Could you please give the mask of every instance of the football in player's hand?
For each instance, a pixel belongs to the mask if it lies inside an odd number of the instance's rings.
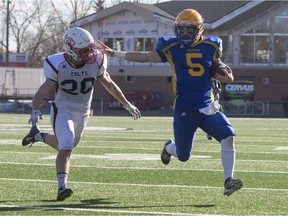
[[[225,68],[227,65],[221,61],[217,61],[219,62],[213,62],[211,68],[210,72],[211,76],[211,77],[215,78],[216,73],[217,74],[221,75],[225,75],[225,72],[222,72],[226,70]]]

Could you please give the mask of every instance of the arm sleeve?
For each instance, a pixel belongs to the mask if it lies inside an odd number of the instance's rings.
[[[103,74],[107,69],[107,55],[103,53],[102,52],[99,56],[101,57],[98,59],[99,63],[99,69],[97,75],[97,77],[99,77],[103,75]]]
[[[165,46],[164,42],[163,37],[160,37],[157,42],[156,49],[156,50],[160,57],[162,61],[163,62],[167,62],[167,58],[163,50],[165,47]]]
[[[218,37],[215,37],[215,41],[216,47],[215,45],[216,49],[213,61],[216,62],[222,57],[223,46],[222,43],[222,39]]]
[[[49,60],[47,57],[44,62],[44,75],[46,78],[51,80],[57,82],[58,72],[58,71]]]

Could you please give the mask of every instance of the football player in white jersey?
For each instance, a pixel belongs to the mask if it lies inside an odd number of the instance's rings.
[[[76,147],[80,140],[88,120],[89,116],[95,81],[98,80],[110,94],[114,96],[130,113],[134,119],[139,119],[141,115],[139,110],[127,100],[122,91],[111,78],[107,71],[107,59],[106,54],[96,49],[96,43],[90,33],[84,29],[77,27],[68,30],[64,35],[64,51],[47,57],[44,62],[44,74],[46,78],[45,82],[40,86],[33,99],[32,106],[32,113],[28,123],[33,123],[30,132],[23,138],[22,145],[25,146],[38,141],[46,143],[58,151],[56,162],[56,168],[58,184],[58,188],[57,201],[62,201],[72,195],[72,189],[67,187],[67,182],[70,165],[69,163],[72,150]],[[55,99],[51,105],[50,120],[55,134],[42,133],[37,125],[42,116],[40,109],[44,98],[51,96],[55,94]]]

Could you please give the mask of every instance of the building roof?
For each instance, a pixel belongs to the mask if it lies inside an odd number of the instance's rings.
[[[155,4],[148,4],[128,2],[123,2],[105,9],[93,14],[71,22],[71,25],[79,26],[84,25],[101,20],[119,13],[126,10],[133,11],[145,17],[149,17],[150,18],[156,15],[164,17],[174,21],[175,17],[183,10],[188,8],[192,8],[198,11],[202,16],[204,20],[205,29],[213,29],[221,31],[232,29],[239,24],[244,23],[251,19],[257,18],[259,14],[274,7],[278,8],[287,3],[287,1],[270,1],[262,0],[240,1],[202,1],[184,0],[180,1],[176,0],[169,1]]]
[[[205,22],[206,22],[210,23],[215,21],[228,14],[251,1],[170,1],[166,2],[155,4],[155,6],[171,15],[175,17],[183,10],[189,8],[197,10],[202,16]]]
[[[91,22],[95,22],[101,20],[119,13],[123,11],[128,10],[135,12],[145,17],[149,17],[151,18],[155,14],[174,20],[175,17],[172,15],[159,8],[152,4],[133,3],[131,2],[123,2],[111,7],[110,7],[88,16],[75,20],[71,22],[71,25],[75,25],[78,26],[83,24],[87,24]]]

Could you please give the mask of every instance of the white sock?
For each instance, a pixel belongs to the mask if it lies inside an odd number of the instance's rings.
[[[49,133],[44,133],[40,132],[34,136],[35,140],[38,142],[44,142],[45,144],[45,139],[48,134]]]
[[[167,152],[175,157],[177,157],[176,148],[176,146],[174,142],[172,143],[171,143],[166,146],[166,150]]]
[[[234,138],[233,136],[228,137],[228,138],[221,140],[221,156],[224,172],[224,180],[225,180],[229,177],[233,178],[234,170],[235,159],[235,155]]]
[[[42,137],[40,132],[38,133],[34,136],[35,140],[39,142],[43,142],[43,137]]]
[[[67,183],[68,175],[67,173],[59,173],[57,174],[58,188],[64,187],[65,188],[67,187]]]

